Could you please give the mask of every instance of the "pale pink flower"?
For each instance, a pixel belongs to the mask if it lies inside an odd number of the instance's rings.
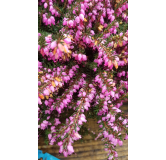
[[[73,134],[75,135],[74,136],[79,139],[81,138],[81,134],[80,136],[77,132]]]
[[[48,102],[49,101],[45,100],[45,105],[48,106]]]
[[[48,96],[49,94],[49,92],[46,88],[43,93],[43,94]]]
[[[44,3],[44,8],[47,8],[48,4],[46,3]]]
[[[86,94],[86,92],[83,92],[83,96],[87,95]]]
[[[40,98],[38,96],[38,104],[40,104],[41,106],[42,103]]]
[[[118,143],[121,147],[123,145],[123,141],[120,141],[119,139]]]
[[[40,45],[38,45],[38,52],[40,49]]]
[[[72,20],[69,20],[68,25],[69,23],[70,27],[73,27],[73,23],[74,24]]]
[[[48,23],[51,27],[51,19],[49,17],[48,22]]]
[[[63,25],[67,25],[67,19],[65,17],[63,20]]]
[[[129,139],[128,138],[128,136],[127,133],[124,139],[125,140]]]
[[[65,158],[66,157],[68,156],[68,152],[64,151],[63,153]]]
[[[127,124],[127,119],[126,119],[121,123],[123,124]]]
[[[94,31],[92,29],[90,32],[92,36],[95,35]]]
[[[102,89],[102,93],[105,93],[106,89],[107,89],[106,86],[103,86]]]
[[[62,153],[63,151],[63,146],[61,144],[59,152]]]
[[[79,15],[80,20],[84,21],[84,15],[82,14]]]
[[[51,49],[54,49],[57,45],[56,41],[53,41],[51,44]]]
[[[87,56],[86,55],[82,55],[82,60],[85,61],[87,60]]]
[[[71,39],[69,38],[65,38],[64,41],[66,44],[70,44],[71,43]]]
[[[80,18],[77,16],[75,20],[77,23],[80,23]]]
[[[81,61],[82,57],[82,55],[80,54],[78,54],[78,60]]]
[[[64,145],[63,144],[62,141],[58,142],[59,147],[60,146]]]
[[[55,118],[55,124],[53,125],[57,126],[58,124],[62,124],[61,123],[58,118]]]
[[[115,116],[112,116],[111,114],[111,118],[110,122],[114,122],[115,120]]]
[[[52,137],[52,134],[48,134],[49,141]]]
[[[80,11],[80,15],[81,14],[85,15],[85,12],[82,8]]]
[[[68,144],[67,148],[70,154],[72,154],[74,151],[73,146],[69,145]]]
[[[81,116],[80,120],[84,122],[87,122],[86,118],[85,120],[85,115],[83,114],[81,114]]]

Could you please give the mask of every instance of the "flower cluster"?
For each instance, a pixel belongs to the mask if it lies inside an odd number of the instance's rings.
[[[105,150],[108,151],[108,159],[117,159],[118,155],[115,149],[116,144],[123,145],[123,141],[122,130],[127,134],[123,139],[128,139],[128,122],[127,115],[119,108],[127,101],[128,93],[128,31],[127,27],[128,21],[128,0],[61,0],[39,0],[38,4],[39,12],[38,50],[38,124],[39,136],[49,137],[47,139],[49,145],[58,144],[60,148],[59,152],[66,157],[74,153],[73,142],[82,138],[81,131],[81,127],[86,126],[90,113],[98,122],[100,132],[95,139],[101,138],[105,143]],[[96,134],[93,132],[88,129],[91,133]]]
[[[62,40],[61,39],[58,43],[55,39],[53,42],[52,35],[47,35],[49,36],[45,37],[46,46],[40,49],[40,45],[38,46],[41,53],[43,57],[44,57],[44,56],[48,58],[48,60],[54,60],[52,61],[57,62],[57,60],[64,60],[69,61],[70,56],[71,58],[71,53],[72,53],[70,49],[71,38],[73,37],[69,36],[64,35],[67,37]]]

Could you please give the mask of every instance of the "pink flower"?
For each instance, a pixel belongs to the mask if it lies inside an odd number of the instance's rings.
[[[60,153],[64,152],[63,151],[63,146],[61,144],[59,152]]]
[[[113,130],[118,132],[118,129],[116,125],[115,127],[114,125]]]
[[[40,49],[40,45],[38,45],[38,52]]]
[[[82,60],[85,61],[87,60],[87,56],[86,55],[82,55]]]
[[[78,124],[81,125],[83,124],[81,120],[78,120]]]
[[[48,106],[48,102],[49,101],[45,100],[45,105]]]
[[[66,106],[67,104],[67,100],[65,99],[64,98],[63,102]]]
[[[50,6],[50,10],[49,8],[50,12],[53,10],[53,6],[51,4]]]
[[[68,152],[64,151],[63,153],[65,158],[66,157],[68,156]]]
[[[84,21],[84,15],[82,14],[79,15],[80,20]]]
[[[65,17],[63,20],[63,25],[67,25],[67,19]]]
[[[102,93],[105,93],[106,89],[107,89],[106,86],[103,86],[102,89]]]
[[[51,12],[53,16],[55,13],[55,9],[52,9]]]
[[[79,139],[81,138],[81,134],[80,136],[77,132],[73,134],[75,135],[74,136]]]
[[[48,23],[51,27],[51,19],[49,17],[48,22]]]
[[[77,16],[75,20],[77,23],[80,23],[80,18]]]
[[[103,53],[100,51],[98,55],[98,58],[102,58],[101,57]]]
[[[42,122],[40,126],[42,127],[40,127],[43,131],[47,126],[47,125],[43,123]]]
[[[38,37],[41,36],[41,33],[38,33]]]
[[[100,18],[100,22],[103,26],[104,23],[104,20],[102,15]]]
[[[85,15],[85,12],[82,8],[80,11],[81,14]]]
[[[91,101],[93,99],[93,95],[91,94],[89,94],[88,97]],[[90,105],[89,106],[90,108]]]
[[[44,3],[44,8],[47,8],[48,4],[46,3]]]
[[[48,134],[49,141],[52,137],[52,134]]]
[[[58,142],[59,147],[60,146],[64,145],[63,144],[62,141]]]
[[[81,9],[85,9],[85,8],[84,4],[81,4]]]
[[[113,98],[115,96],[115,92],[113,91],[112,90],[110,94]]]
[[[85,39],[87,44],[91,43],[90,42],[90,40],[87,36],[86,39]]]
[[[70,44],[71,43],[71,39],[69,38],[65,38],[64,41],[66,44]]]
[[[57,126],[58,124],[62,124],[61,123],[58,118],[55,118],[55,122],[56,121],[54,125]]]
[[[38,104],[40,104],[41,106],[42,103],[40,98],[38,96]]]
[[[104,97],[104,95],[102,94],[100,94],[100,98],[103,99]]]
[[[78,54],[78,60],[81,61],[82,57],[82,55],[80,54]]]
[[[97,11],[95,10],[94,10],[91,12],[95,15],[97,15]]]
[[[86,92],[83,92],[83,96],[87,95],[86,94]]]
[[[55,91],[53,86],[51,86],[50,89],[53,93]]]
[[[92,69],[94,70],[95,73],[97,69],[97,68]]]
[[[112,141],[115,146],[117,145],[117,139],[113,138],[112,137]]]
[[[90,32],[92,36],[95,35],[94,31],[92,29]]]
[[[57,45],[56,41],[53,41],[51,44],[51,49],[54,49]]]
[[[104,138],[108,137],[108,132],[106,131],[103,132]]]
[[[104,127],[102,126],[104,125],[99,125],[100,128]]]
[[[55,25],[55,20],[53,16],[51,16],[50,19],[52,24]]]
[[[118,142],[121,147],[123,145],[123,141],[121,141],[119,140]]]
[[[81,114],[81,116],[80,120],[84,122],[87,122],[86,118],[85,120],[85,115],[83,114]]]
[[[126,119],[121,123],[123,124],[127,124],[127,119]]]
[[[43,93],[43,94],[48,96],[49,94],[49,92],[46,88]]]
[[[119,94],[117,93],[116,92],[115,96],[118,100],[119,98]]]
[[[108,62],[108,66],[109,68],[112,64],[112,61],[110,59]]]
[[[100,120],[96,123],[100,123],[102,121]]]
[[[88,103],[87,101],[84,105],[84,109],[88,110],[88,107],[90,107],[89,101]]]
[[[118,157],[118,155],[116,151],[114,156],[117,157]]]
[[[43,124],[48,125],[48,121],[44,120],[43,123]]]
[[[113,159],[113,155],[111,155],[108,159],[108,160],[112,160]]]
[[[69,20],[68,25],[69,23],[70,27],[73,27],[73,23],[74,24],[72,20]]]
[[[111,118],[110,122],[114,122],[115,120],[115,116],[112,116],[111,114]]]
[[[73,146],[69,145],[68,144],[67,148],[70,154],[72,154],[74,151]]]
[[[111,133],[108,137],[110,141],[113,139],[113,135]]]
[[[55,132],[55,126],[51,126],[51,132]]]
[[[127,133],[124,139],[125,140],[129,139],[128,138],[128,136]]]

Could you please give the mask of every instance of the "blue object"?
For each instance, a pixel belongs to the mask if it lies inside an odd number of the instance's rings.
[[[38,150],[38,159],[43,158],[43,160],[61,160],[53,156],[48,153],[42,153],[42,151],[40,150]]]

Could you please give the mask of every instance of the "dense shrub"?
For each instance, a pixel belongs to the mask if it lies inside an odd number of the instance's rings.
[[[55,143],[60,146],[59,152],[67,156],[74,152],[72,144],[75,141],[81,139],[85,132],[96,136],[96,140],[99,136],[105,143],[105,150],[109,150],[108,159],[117,159],[117,153],[114,148],[117,144],[122,145],[124,137],[127,140],[128,130],[128,121],[127,116],[119,109],[128,98],[128,23],[128,2],[125,0],[44,0],[38,0],[38,85],[38,121],[39,139],[41,135],[45,138],[45,142],[51,145]],[[89,118],[97,119],[101,132],[97,135],[85,127]],[[126,137],[121,136],[122,129],[126,132]]]

